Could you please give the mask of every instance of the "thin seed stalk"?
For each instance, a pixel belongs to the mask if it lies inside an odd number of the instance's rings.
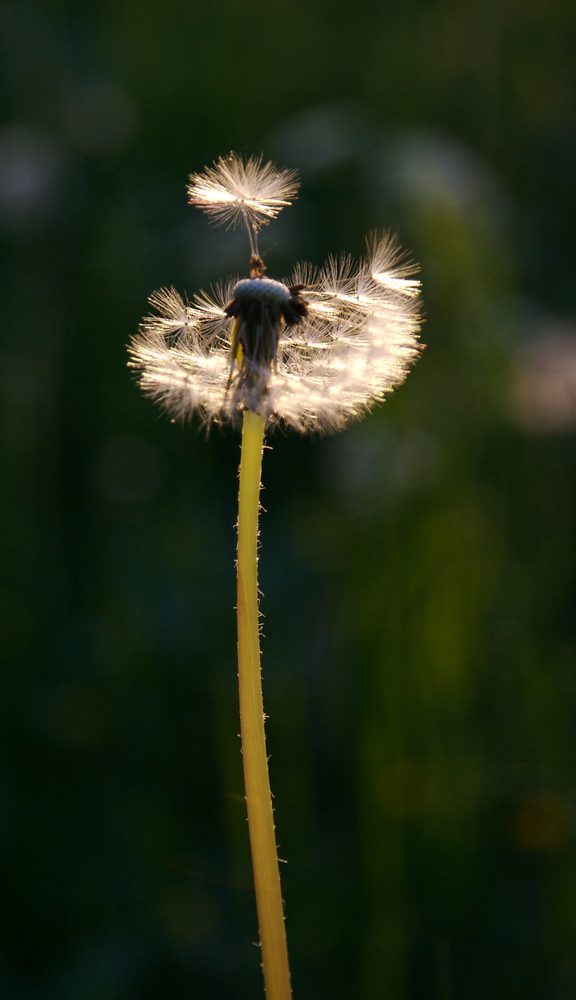
[[[292,996],[271,797],[266,749],[260,661],[257,577],[257,549],[259,498],[264,434],[264,421],[260,414],[245,410],[243,418],[239,498],[237,579],[238,661],[241,731],[244,777],[265,987],[267,1000],[289,1000]]]

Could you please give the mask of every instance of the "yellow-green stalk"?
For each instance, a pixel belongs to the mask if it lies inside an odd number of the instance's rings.
[[[266,750],[260,660],[257,573],[257,550],[259,499],[264,433],[264,421],[262,415],[246,409],[243,416],[239,497],[237,579],[238,665],[242,750],[246,798],[265,987],[267,1000],[289,1000],[292,996],[282,901]]]

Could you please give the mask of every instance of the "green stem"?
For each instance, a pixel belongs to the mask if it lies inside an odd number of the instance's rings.
[[[287,949],[266,750],[260,663],[257,580],[257,548],[259,497],[264,431],[264,422],[261,415],[248,410],[244,411],[240,471],[237,580],[238,584],[238,666],[242,749],[246,797],[265,987],[267,1000],[291,1000],[291,991]]]

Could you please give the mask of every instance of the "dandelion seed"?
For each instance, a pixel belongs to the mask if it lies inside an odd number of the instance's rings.
[[[251,243],[250,277],[217,285],[211,295],[201,292],[188,304],[172,289],[159,290],[149,300],[156,313],[146,318],[130,347],[131,364],[140,374],[140,385],[174,417],[183,420],[197,411],[205,422],[236,421],[245,409],[261,413],[269,426],[281,421],[301,432],[337,430],[352,418],[361,416],[403,381],[417,355],[419,323],[418,301],[420,284],[396,241],[386,233],[372,233],[367,240],[367,255],[358,262],[349,257],[330,257],[319,271],[308,264],[298,264],[290,277],[282,282],[268,278],[257,248],[257,230],[291,202],[298,188],[296,174],[252,158],[245,163],[233,153],[202,173],[191,176],[190,201],[221,223],[245,224]]]
[[[279,170],[272,162],[262,166],[262,158],[251,157],[245,163],[236,153],[230,153],[228,157],[221,157],[213,168],[207,168],[204,173],[191,175],[188,190],[190,203],[203,210],[218,224],[236,225],[241,222],[246,226],[251,242],[252,253],[255,257],[258,253],[256,236],[262,225],[266,225],[286,206],[290,205],[298,190],[299,182],[296,170]]]

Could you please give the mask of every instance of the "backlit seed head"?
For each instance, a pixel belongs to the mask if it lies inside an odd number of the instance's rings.
[[[264,276],[265,269],[255,244],[257,228],[276,214],[296,191],[295,174],[254,159],[244,162],[233,154],[202,174],[193,176],[190,188],[191,201],[221,222],[244,221],[251,243],[250,277],[216,286],[210,295],[200,293],[188,304],[172,289],[162,289],[149,299],[156,313],[145,319],[130,346],[130,365],[139,372],[141,388],[164,406],[173,417],[186,418],[197,412],[204,421],[235,421],[245,408],[262,413],[270,424],[281,421],[302,432],[334,430],[362,414],[402,382],[419,351],[419,283],[395,240],[386,233],[373,233],[367,239],[367,255],[357,262],[348,257],[330,258],[319,271],[308,264],[299,264],[290,278],[282,282]]]

